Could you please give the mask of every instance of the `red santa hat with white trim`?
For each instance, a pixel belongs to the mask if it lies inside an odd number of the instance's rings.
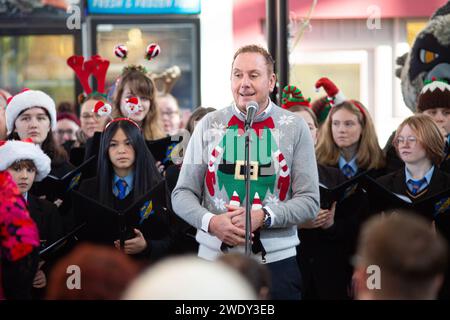
[[[41,181],[50,173],[51,167],[51,159],[43,152],[39,146],[33,143],[31,139],[28,139],[23,141],[17,140],[0,141],[0,171],[5,171],[16,162],[24,160],[32,160],[37,169],[35,181]]]
[[[38,107],[44,108],[49,113],[50,117],[51,127],[52,131],[56,129],[57,117],[55,103],[52,98],[42,91],[36,90],[24,89],[24,90],[13,96],[8,99],[8,103],[6,109],[6,119],[7,131],[9,135],[13,130],[15,121],[19,115],[21,113],[29,108]]]

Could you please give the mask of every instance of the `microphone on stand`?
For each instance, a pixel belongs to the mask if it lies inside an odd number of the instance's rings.
[[[246,108],[246,113],[245,126],[246,128],[251,127],[252,124],[255,117],[255,116],[259,110],[259,106],[257,102],[253,101],[251,101],[247,103]]]

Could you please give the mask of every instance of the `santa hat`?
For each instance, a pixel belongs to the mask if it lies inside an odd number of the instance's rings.
[[[430,82],[427,82],[422,89],[418,99],[417,111],[422,112],[429,109],[440,108],[450,108],[450,85],[442,80],[438,80],[434,79]]]
[[[23,160],[32,160],[37,170],[35,181],[40,181],[46,177],[49,173],[51,169],[51,161],[49,157],[41,150],[39,146],[31,142],[22,141],[16,140],[10,140],[6,141],[0,141],[0,171],[4,171],[16,162]]]
[[[337,105],[347,100],[343,93],[339,90],[339,89],[329,78],[323,77],[318,80],[315,85],[316,91],[318,91],[320,87],[323,87],[327,94],[327,95],[332,101],[334,105]]]
[[[310,107],[310,98],[306,99],[304,98],[302,93],[300,89],[297,87],[292,85],[288,85],[283,88],[282,95],[282,108],[287,109],[288,109],[294,106],[301,106]]]
[[[26,89],[13,96],[8,99],[8,103],[6,109],[6,119],[7,131],[9,135],[13,130],[15,121],[21,112],[33,107],[40,107],[46,109],[50,116],[51,129],[56,131],[56,126],[57,120],[55,103],[53,99],[45,93],[41,91],[35,90]]]
[[[64,119],[69,120],[73,122],[80,127],[81,125],[80,121],[76,115],[72,113],[68,112],[59,112],[61,113],[57,113],[57,121],[64,120]]]

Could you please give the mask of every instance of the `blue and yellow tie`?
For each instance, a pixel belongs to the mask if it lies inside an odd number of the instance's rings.
[[[350,165],[346,164],[342,167],[342,169],[341,170],[345,176],[349,179],[353,177],[355,173],[353,169]]]
[[[125,198],[126,197],[126,193],[127,187],[128,186],[125,180],[123,179],[119,179],[116,183],[116,187],[117,187],[119,192],[117,197],[121,200]]]
[[[409,179],[408,181],[412,195],[416,195],[419,191],[423,184],[426,183],[426,179],[424,178],[420,179],[422,180],[415,180]]]

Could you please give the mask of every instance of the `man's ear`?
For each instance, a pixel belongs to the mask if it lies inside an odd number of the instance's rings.
[[[271,93],[273,92],[276,84],[277,78],[276,79],[276,74],[274,73],[272,73],[269,80],[269,88]]]

